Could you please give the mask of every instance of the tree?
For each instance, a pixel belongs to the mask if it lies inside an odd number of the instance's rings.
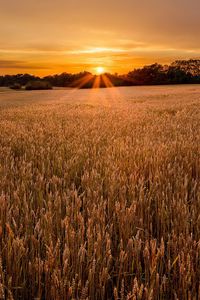
[[[186,73],[190,73],[193,76],[200,76],[200,60],[198,59],[191,59],[189,60],[178,60],[172,63],[171,66],[173,67],[177,67],[179,68]]]
[[[128,78],[131,78],[134,84],[140,84],[138,85],[148,84],[146,85],[153,84],[163,84],[167,82],[167,80],[165,70],[163,66],[159,64],[156,63],[149,66],[146,66],[140,69],[136,69],[133,71],[128,73]]]

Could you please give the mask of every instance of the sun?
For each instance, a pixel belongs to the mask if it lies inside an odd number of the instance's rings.
[[[104,67],[98,66],[100,67],[96,67],[96,73],[97,75],[101,75],[101,74],[105,73],[105,71]]]

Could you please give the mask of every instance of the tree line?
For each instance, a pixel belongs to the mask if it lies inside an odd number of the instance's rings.
[[[8,75],[0,76],[0,86],[9,87],[18,85],[19,86],[25,86],[33,82],[37,82],[42,81],[56,87],[70,87],[89,88],[94,87],[98,77],[98,87],[115,86],[123,86],[146,85],[176,84],[187,84],[191,83],[196,84],[200,83],[200,60],[196,59],[191,59],[189,60],[178,60],[169,65],[162,65],[157,63],[139,68],[135,69],[127,74],[123,75],[113,74],[107,73],[99,76],[97,75],[93,75],[88,72],[83,72],[76,74],[67,73],[65,72],[61,74],[51,75],[41,78],[37,76],[26,74]]]

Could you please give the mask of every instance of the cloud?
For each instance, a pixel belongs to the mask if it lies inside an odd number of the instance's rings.
[[[24,69],[37,70],[50,69],[50,68],[46,66],[36,65],[29,64],[29,63],[24,61],[10,60],[0,60],[0,69]]]
[[[101,63],[107,66],[112,70],[124,71],[135,65],[160,61],[169,62],[178,58],[200,57],[200,37],[199,33],[200,23],[199,13],[200,9],[200,0],[170,0],[166,1],[158,0],[126,0],[122,1],[110,0],[95,1],[91,0],[49,0],[37,1],[33,0],[5,1],[1,0],[0,17],[0,57],[2,61],[0,66],[2,74],[7,69],[16,71],[17,68],[21,70],[35,70],[39,73],[43,70],[55,70],[62,71],[66,67],[70,71],[81,70]]]

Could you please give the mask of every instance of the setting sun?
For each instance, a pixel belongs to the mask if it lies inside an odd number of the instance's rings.
[[[96,74],[100,75],[104,73],[105,73],[105,71],[104,67],[97,67],[96,70]]]

